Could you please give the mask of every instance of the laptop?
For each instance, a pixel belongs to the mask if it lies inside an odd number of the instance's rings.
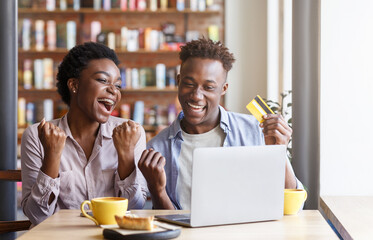
[[[285,176],[286,150],[286,145],[267,145],[261,146],[220,147],[202,148],[195,149],[193,153],[192,185],[191,192],[191,207],[190,214],[182,214],[155,216],[159,220],[190,227],[196,227],[265,221],[276,220],[283,218]]]

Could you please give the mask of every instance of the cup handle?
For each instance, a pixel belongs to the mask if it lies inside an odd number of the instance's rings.
[[[307,198],[307,191],[305,191],[305,195],[304,200],[305,202]]]
[[[92,211],[92,206],[90,201],[86,200],[81,204],[81,207],[80,208],[83,215],[94,222],[97,225],[99,225],[98,221],[94,218],[88,215],[85,210],[84,208],[85,204],[88,204],[89,207]]]

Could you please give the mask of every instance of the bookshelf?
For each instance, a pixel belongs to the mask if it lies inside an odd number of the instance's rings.
[[[168,125],[177,114],[177,90],[175,81],[179,66],[178,51],[180,46],[186,41],[202,36],[216,38],[224,42],[224,0],[159,0],[99,0],[55,0],[19,0],[18,17],[18,37],[19,41],[18,62],[19,69],[18,90],[19,103],[18,130],[19,141],[25,127],[29,124],[40,121],[40,117],[46,114],[46,108],[45,100],[51,100],[52,106],[48,114],[54,118],[61,117],[68,109],[60,99],[55,87],[55,80],[58,64],[67,53],[72,44],[80,44],[93,39],[103,43],[114,49],[121,63],[119,67],[126,81],[122,89],[122,99],[113,114],[119,116],[134,118],[135,103],[142,102],[144,110],[142,123],[147,133],[147,141],[161,128]],[[158,85],[157,73],[162,70],[162,78],[163,84]],[[46,78],[53,82],[44,83]],[[133,41],[131,33],[137,36]],[[73,3],[79,4],[74,10]],[[62,4],[66,4],[66,8],[61,8]],[[42,71],[37,70],[40,64]],[[107,8],[108,1],[111,6]],[[36,105],[30,109],[31,104]],[[99,29],[94,28],[99,24]]]

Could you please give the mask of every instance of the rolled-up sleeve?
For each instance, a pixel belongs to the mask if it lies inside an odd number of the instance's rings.
[[[145,150],[146,144],[145,132],[143,128],[141,128],[141,135],[135,147],[134,152],[135,170],[126,178],[121,181],[118,173],[115,174],[114,187],[116,196],[126,197],[129,201],[128,209],[141,209],[144,207],[147,196],[147,185],[146,181],[141,172],[138,168],[138,163],[143,151]]]
[[[21,205],[25,214],[35,226],[36,225],[54,213],[59,193],[60,180],[59,178],[53,179],[41,171],[40,168],[42,164],[43,155],[42,146],[37,136],[36,126],[32,126],[27,128],[22,137],[21,150],[22,187],[22,200]],[[52,192],[55,196],[55,197],[52,203],[48,204],[49,199]]]

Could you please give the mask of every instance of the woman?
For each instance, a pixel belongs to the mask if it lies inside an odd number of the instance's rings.
[[[112,117],[111,113],[121,98],[120,88],[121,84],[120,73],[118,67],[119,61],[114,51],[101,44],[90,42],[82,45],[75,46],[64,58],[58,69],[57,80],[57,89],[63,100],[69,107],[68,113],[61,118],[47,122],[43,119],[40,124],[35,124],[27,128],[22,137],[21,150],[22,172],[22,206],[25,213],[34,225],[39,223],[60,209],[79,209],[82,202],[87,199],[106,196],[121,196],[129,199],[129,208],[143,208],[146,198],[146,182],[137,167],[137,163],[145,146],[145,133],[143,128],[133,121]]]

